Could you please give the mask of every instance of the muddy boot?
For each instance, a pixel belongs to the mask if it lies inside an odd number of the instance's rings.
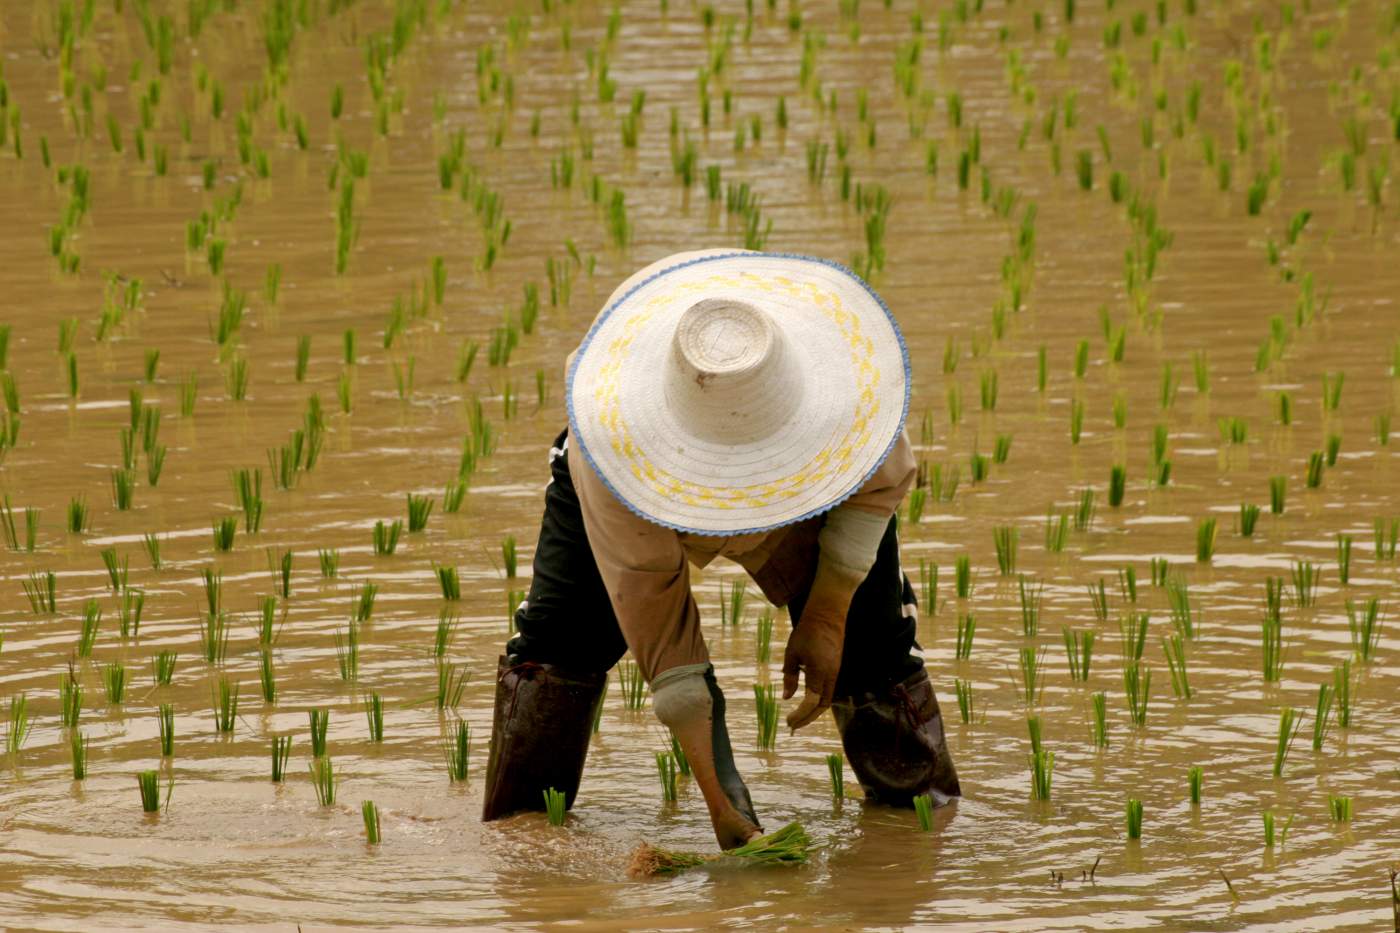
[[[523,810],[545,811],[544,791],[551,787],[564,793],[566,809],[572,807],[581,778],[595,714],[606,689],[606,675],[573,673],[550,663],[520,662],[502,655],[498,665],[498,677],[483,806],[482,821],[491,821]]]
[[[926,671],[922,669],[879,695],[869,693],[834,701],[832,710],[848,760],[868,798],[894,806],[911,807],[915,796],[927,793],[938,807],[961,794],[955,767],[947,748],[940,708]]]

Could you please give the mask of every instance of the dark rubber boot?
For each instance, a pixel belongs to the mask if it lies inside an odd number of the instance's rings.
[[[595,715],[606,689],[606,674],[581,674],[564,670],[557,665],[523,662],[502,655],[498,664],[498,677],[483,806],[482,821],[491,821],[520,811],[545,811],[544,791],[551,787],[564,793],[566,808],[572,808],[582,774]]]
[[[955,767],[947,748],[940,708],[926,671],[922,669],[879,695],[869,694],[834,701],[832,709],[846,756],[867,797],[892,806],[912,807],[914,797],[927,793],[938,807],[961,794]]]

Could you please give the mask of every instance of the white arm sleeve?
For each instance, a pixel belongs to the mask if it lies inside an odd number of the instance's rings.
[[[879,547],[889,522],[889,516],[882,516],[859,508],[838,506],[829,512],[818,536],[819,550],[825,558],[853,572],[863,579],[874,564]]]

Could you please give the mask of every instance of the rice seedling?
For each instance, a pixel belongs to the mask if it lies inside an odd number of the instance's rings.
[[[27,706],[27,695],[22,692],[11,696],[9,706],[5,747],[7,753],[12,756],[17,755],[27,739],[31,730],[31,726]]]
[[[1118,576],[1120,587],[1120,594],[1123,600],[1129,603],[1136,603],[1138,594],[1136,571],[1135,567],[1130,564],[1119,569]]]
[[[502,561],[506,578],[511,579],[516,578],[518,561],[517,552],[517,543],[514,535],[507,535],[501,541],[501,551]]]
[[[143,770],[137,774],[138,786],[140,794],[143,812],[150,813],[157,813],[163,808],[167,808],[173,787],[173,776],[167,778],[166,791],[163,803],[161,798],[159,782],[159,773],[155,770]]]
[[[68,505],[67,514],[67,530],[73,534],[82,534],[89,528],[89,516],[85,500],[82,496],[71,499]]]
[[[1071,402],[1070,415],[1070,436],[1071,444],[1078,445],[1081,439],[1085,412],[1083,401],[1074,398]]]
[[[1276,834],[1276,816],[1271,809],[1266,809],[1261,813],[1264,833],[1264,846],[1271,849],[1275,844],[1276,835],[1280,845],[1286,844],[1286,836],[1293,820],[1292,814],[1284,824],[1280,832]]]
[[[1143,809],[1141,800],[1129,797],[1126,803],[1126,832],[1129,840],[1137,840],[1141,838],[1143,815]]]
[[[291,598],[291,576],[294,558],[294,551],[279,551],[269,548],[266,552],[268,567],[277,595],[285,600]]]
[[[286,766],[289,758],[292,741],[292,736],[273,736],[271,743],[271,780],[275,783],[281,783],[285,780]]]
[[[1151,669],[1140,661],[1126,662],[1123,667],[1123,680],[1127,704],[1133,723],[1140,728],[1145,726],[1150,695]]]
[[[1214,516],[1198,522],[1196,529],[1196,561],[1202,563],[1207,563],[1211,561],[1214,553],[1217,529],[1217,520]]]
[[[775,620],[771,611],[764,609],[756,621],[755,657],[758,664],[769,664],[771,657],[771,642]]]
[[[327,579],[332,579],[338,577],[339,557],[339,551],[335,549],[318,549],[318,560],[321,576]]]
[[[1397,545],[1400,541],[1400,519],[1393,518],[1389,519],[1375,518],[1373,522],[1374,556],[1376,561],[1387,560],[1394,560],[1397,552]]]
[[[332,760],[328,757],[316,757],[308,766],[313,788],[319,805],[323,807],[329,807],[334,805],[340,780],[336,777]]]
[[[212,522],[214,550],[221,552],[227,552],[232,550],[237,530],[237,516],[226,516],[217,518]]]
[[[1033,637],[1037,634],[1044,587],[1043,583],[1027,587],[1025,575],[1021,574],[1018,580],[1018,585],[1023,633],[1027,637]]]
[[[1313,721],[1312,747],[1314,752],[1320,752],[1329,729],[1334,703],[1334,687],[1330,684],[1325,682],[1319,685],[1318,697],[1315,706],[1315,713]]]
[[[70,728],[77,726],[81,712],[83,689],[81,682],[75,672],[71,659],[66,675],[60,677],[60,719],[63,727]]]
[[[439,659],[436,664],[437,682],[435,697],[437,710],[454,709],[460,704],[467,682],[469,673],[464,666],[452,663]]]
[[[1287,480],[1286,476],[1277,475],[1269,477],[1270,503],[1270,513],[1276,515],[1283,515],[1286,505],[1286,494]]]
[[[1338,533],[1337,537],[1338,571],[1339,582],[1344,585],[1349,585],[1350,567],[1354,538],[1350,535]]]
[[[1239,514],[1239,532],[1244,537],[1252,537],[1261,510],[1258,505],[1247,503],[1241,503]]]
[[[74,730],[69,737],[70,756],[73,779],[77,781],[85,780],[88,772],[88,738],[79,730]]]
[[[66,356],[66,368],[68,392],[68,397],[74,401],[78,397],[80,380],[76,354],[70,351]]]
[[[959,599],[966,599],[970,597],[972,591],[970,560],[969,555],[959,555],[955,560],[955,591]]]
[[[1066,651],[1071,680],[1077,682],[1087,682],[1092,658],[1092,651],[1095,634],[1092,630],[1078,631],[1062,625],[1062,633]]]
[[[387,526],[384,521],[380,520],[375,523],[373,534],[373,545],[374,553],[379,556],[388,556],[394,554],[403,528],[403,521],[395,520]]]
[[[1309,455],[1305,478],[1305,484],[1307,488],[1317,488],[1321,485],[1324,463],[1324,454],[1318,450]]]
[[[1391,423],[1392,413],[1387,411],[1377,414],[1374,419],[1374,432],[1377,444],[1381,446],[1388,446],[1391,433]]]
[[[162,565],[162,555],[161,551],[163,538],[155,533],[144,533],[143,538],[143,547],[151,564],[153,570],[160,570]]]
[[[365,831],[367,845],[378,845],[381,841],[380,814],[376,805],[372,800],[364,800],[362,804],[362,815]]]
[[[244,529],[246,533],[253,534],[259,532],[264,504],[261,494],[261,469],[244,469],[233,471],[232,478],[236,502],[244,514]]]
[[[1321,568],[1309,561],[1299,560],[1292,563],[1291,574],[1293,583],[1294,599],[1296,605],[1303,608],[1315,607],[1317,598],[1317,589],[1321,576]]]
[[[190,372],[182,381],[179,387],[179,409],[182,417],[188,418],[193,416],[198,396],[198,377],[197,373]]]
[[[1093,716],[1091,723],[1091,737],[1095,748],[1103,749],[1108,747],[1107,726],[1107,710],[1106,693],[1100,692],[1091,695],[1091,704]]]
[[[124,699],[127,677],[127,672],[124,666],[118,661],[101,667],[101,676],[107,700],[110,705],[117,706],[121,705]]]
[[[77,649],[78,657],[86,658],[91,656],[101,619],[102,610],[96,600],[88,599],[84,606],[84,614],[81,624]]]
[[[936,615],[937,609],[939,566],[926,558],[920,558],[919,569],[920,588],[919,593],[919,601],[923,608],[925,616]]]
[[[228,362],[228,366],[225,375],[225,385],[228,396],[233,401],[240,402],[246,399],[250,375],[249,362],[245,357],[236,353]]]
[[[415,533],[423,531],[426,526],[430,514],[436,501],[430,496],[419,496],[409,493],[407,497],[408,521],[408,532]]]
[[[955,650],[955,658],[959,660],[966,660],[970,658],[976,627],[976,618],[972,612],[958,613],[957,624],[957,630]]]
[[[677,769],[675,760],[670,751],[655,752],[655,759],[662,792],[662,800],[666,803],[673,803],[678,799],[677,790]]]
[[[1345,604],[1353,654],[1357,661],[1368,664],[1373,660],[1380,635],[1381,608],[1378,598],[1374,597],[1368,599],[1360,609],[1349,599]]]
[[[1322,377],[1323,386],[1322,393],[1322,399],[1324,411],[1334,411],[1338,410],[1345,376],[1345,372],[1325,372]]]
[[[161,651],[152,658],[153,678],[155,686],[167,686],[171,683],[178,658],[177,654],[167,651]]]
[[[1025,704],[1028,708],[1036,704],[1041,691],[1042,671],[1044,649],[1037,651],[1034,646],[1022,646],[1018,653],[1018,663],[1021,682],[1021,693]]]
[[[233,682],[227,677],[220,677],[215,691],[212,690],[215,726],[217,732],[225,734],[232,733],[237,716],[241,685]]]
[[[1163,638],[1162,643],[1170,673],[1174,695],[1181,699],[1190,699],[1192,692],[1189,684],[1187,662],[1184,646],[1184,640],[1180,634],[1176,634],[1168,638]]]
[[[212,611],[203,615],[200,622],[201,653],[206,663],[215,664],[222,663],[226,657],[228,640],[230,633],[227,614],[221,611]]]
[[[1059,515],[1047,514],[1045,532],[1045,550],[1050,553],[1060,553],[1064,551],[1068,543],[1071,517],[1069,513],[1060,513]]]
[[[1201,797],[1203,778],[1203,769],[1198,766],[1193,766],[1187,771],[1188,789],[1188,797],[1190,804],[1194,807],[1199,807],[1201,801]]]
[[[1266,612],[1261,627],[1262,674],[1265,682],[1278,682],[1281,678],[1283,663],[1282,627],[1281,616],[1276,612]]]
[[[928,794],[920,794],[913,798],[914,807],[920,830],[925,833],[933,831],[933,800]]]
[[[1073,519],[1075,530],[1081,532],[1088,531],[1091,527],[1095,511],[1095,493],[1092,487],[1088,487],[1081,491],[1077,507],[1073,515]]]
[[[906,519],[909,524],[917,524],[921,521],[927,494],[925,489],[919,485],[910,490],[907,506]]]
[[[970,682],[955,677],[955,693],[959,709],[961,721],[966,724],[971,722],[971,718],[973,706],[973,688]]]
[[[1340,452],[1341,435],[1334,433],[1328,435],[1325,444],[1325,460],[1328,467],[1335,466]]]
[[[21,581],[22,588],[33,612],[37,614],[52,614],[56,612],[56,575],[51,571],[45,571],[42,575],[36,571],[31,571],[26,579]]]
[[[1328,809],[1330,820],[1334,823],[1347,823],[1352,820],[1353,806],[1352,798],[1347,796],[1328,794]]]
[[[450,514],[455,514],[459,511],[464,500],[467,489],[467,485],[464,479],[448,484],[444,490],[443,503],[443,511]]]
[[[675,874],[696,867],[712,863],[767,865],[798,864],[805,862],[812,847],[810,839],[799,824],[792,823],[773,833],[753,840],[744,845],[717,855],[704,856],[694,853],[665,850],[643,842],[633,854],[628,869],[629,875],[636,878]],[[932,803],[925,795],[923,807],[915,800],[915,810],[926,815],[929,828],[932,829]],[[563,795],[559,793],[558,824],[563,822]],[[550,791],[546,791],[546,801],[549,802]]]
[[[1086,586],[1095,616],[1098,621],[1106,621],[1109,613],[1109,607],[1106,586],[1102,578],[1093,583]]]
[[[159,740],[162,758],[171,758],[174,754],[174,708],[172,704],[159,704],[158,711]]]
[[[988,369],[981,373],[979,382],[981,411],[991,411],[995,410],[998,397],[998,374],[996,369]]]
[[[352,602],[351,616],[354,621],[358,623],[368,622],[372,617],[378,590],[378,585],[370,581],[365,581],[361,586],[358,595]]]
[[[133,501],[135,478],[134,470],[126,469],[115,469],[110,471],[113,505],[119,511],[127,511],[131,509]]]
[[[738,625],[742,621],[747,595],[746,580],[739,580],[726,584],[724,580],[719,583],[720,592],[721,624],[728,626]]]
[[[1124,660],[1140,661],[1144,652],[1149,617],[1147,613],[1130,613],[1120,616],[1119,623],[1119,630]]]
[[[1218,424],[1220,434],[1222,441],[1235,445],[1241,445],[1247,441],[1248,433],[1248,424],[1244,419],[1232,416],[1219,419]]]
[[[1111,467],[1108,496],[1109,506],[1116,508],[1121,506],[1124,497],[1126,481],[1126,466],[1122,464],[1116,464]]]
[[[1015,571],[1018,547],[1019,529],[1014,526],[994,526],[993,531],[993,539],[1000,576],[1011,576]]]
[[[778,725],[778,707],[773,684],[763,685],[755,684],[753,688],[758,729],[757,740],[759,750],[770,750],[775,747]]]
[[[351,684],[358,680],[359,664],[359,624],[352,619],[348,624],[344,635],[339,631],[333,633],[338,669],[342,680]]]
[[[326,740],[329,717],[329,710],[325,708],[313,708],[308,711],[308,716],[313,758],[320,758],[326,755]]]
[[[1051,800],[1051,788],[1054,764],[1054,753],[1048,750],[1038,749],[1033,751],[1030,757],[1032,785],[1032,798],[1036,800]]]

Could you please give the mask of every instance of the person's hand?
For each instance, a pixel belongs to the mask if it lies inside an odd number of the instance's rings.
[[[817,573],[801,615],[787,641],[783,665],[784,682],[783,699],[790,699],[796,694],[800,673],[805,680],[803,701],[786,717],[789,728],[795,731],[814,721],[831,705],[842,659],[846,618],[853,595],[860,582],[855,574],[837,564],[819,559]]]

